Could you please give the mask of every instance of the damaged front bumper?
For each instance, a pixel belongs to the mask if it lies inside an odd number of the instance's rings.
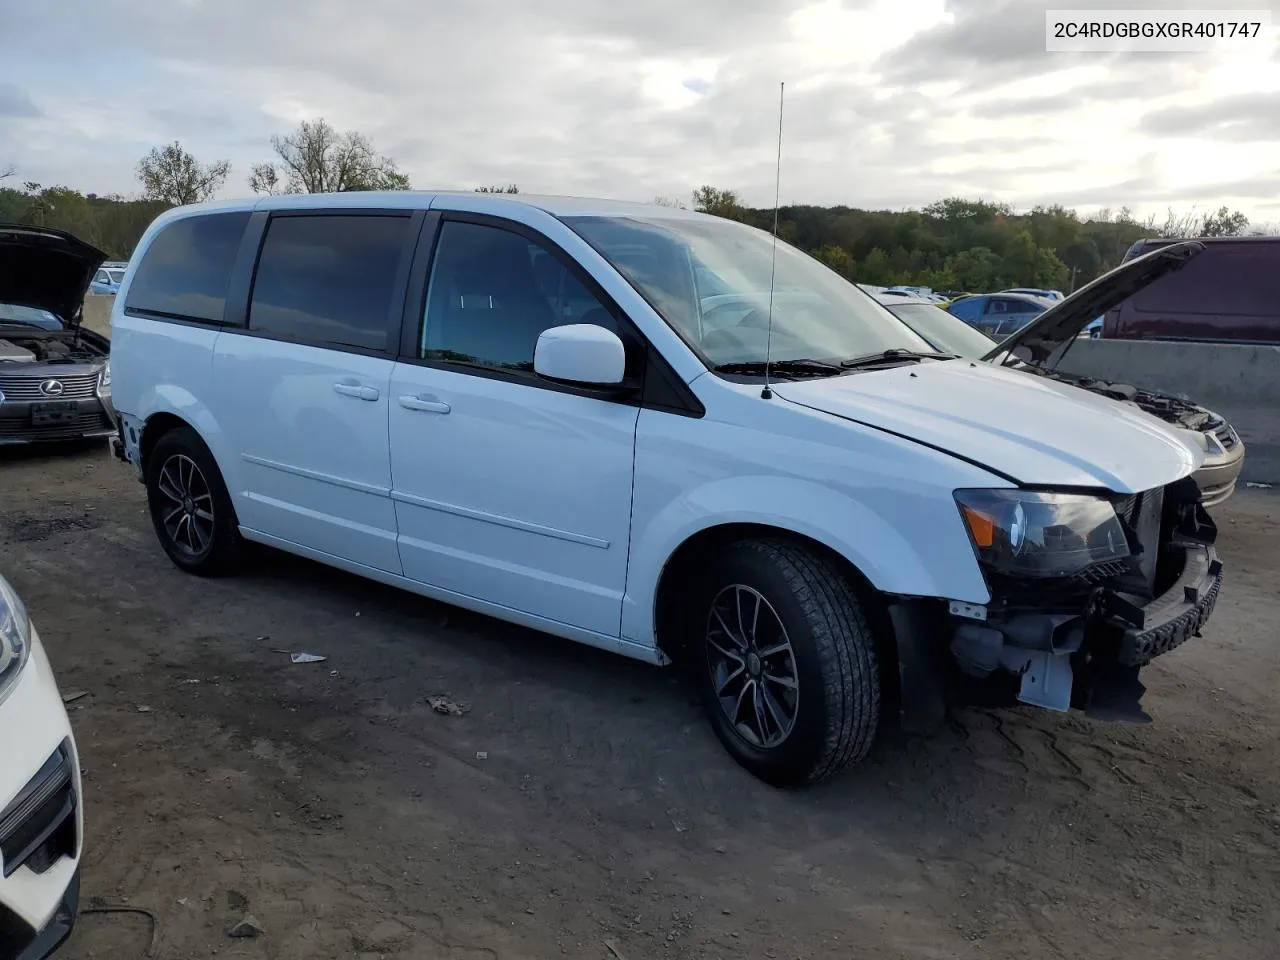
[[[1185,510],[1175,530],[1168,530],[1161,551],[1160,594],[1144,600],[1103,580],[1068,604],[1046,597],[1041,610],[1024,595],[1016,606],[997,596],[987,605],[901,598],[889,607],[898,642],[903,716],[908,726],[939,716],[950,693],[991,706],[1019,702],[1059,711],[1077,708],[1099,719],[1145,722],[1151,719],[1140,707],[1145,688],[1138,678],[1140,670],[1157,657],[1198,636],[1214,610],[1222,588],[1223,566],[1214,547],[1216,527],[1198,502]]]

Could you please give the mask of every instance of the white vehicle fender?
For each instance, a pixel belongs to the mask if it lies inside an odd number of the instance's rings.
[[[657,589],[668,560],[687,539],[713,527],[732,524],[757,524],[804,536],[825,545],[849,561],[879,592],[947,598],[986,604],[990,595],[979,569],[958,509],[950,499],[903,497],[902,502],[913,510],[905,537],[901,514],[892,519],[830,486],[796,478],[760,475],[718,479],[682,494],[645,520],[639,514],[644,505],[638,496],[633,523],[631,554],[621,625],[622,638],[647,645],[655,644],[655,603]]]

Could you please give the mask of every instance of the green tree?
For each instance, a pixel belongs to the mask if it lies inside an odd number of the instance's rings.
[[[290,134],[272,137],[271,144],[279,159],[275,162],[254,165],[250,173],[249,186],[256,193],[315,193],[410,189],[409,177],[400,171],[392,159],[378,154],[364,135],[355,131],[339,132],[322,118],[315,121],[304,121]]]
[[[853,273],[854,278],[859,282],[880,286],[886,286],[891,285],[893,281],[888,257],[883,250],[877,247],[872,249],[863,260],[856,263]]]
[[[1210,237],[1241,236],[1247,232],[1250,224],[1249,218],[1240,211],[1231,211],[1224,205],[1215,212],[1206,216],[1202,225],[1201,236]]]
[[[979,292],[994,289],[999,285],[1001,262],[1001,258],[991,249],[984,247],[978,247],[958,252],[946,261],[946,269],[954,278],[957,286],[964,291]]]
[[[854,276],[855,263],[851,255],[843,248],[833,245],[826,245],[814,251],[813,256],[821,262],[846,278],[850,278]]]
[[[693,191],[692,197],[695,210],[706,213],[731,219],[742,219],[744,212],[736,193],[730,190],[722,190],[705,184]]]
[[[144,198],[173,205],[185,205],[209,200],[226,180],[230,170],[230,163],[224,160],[203,166],[176,141],[163,147],[153,149],[137,164],[136,175],[142,186]]]
[[[479,193],[502,194],[519,194],[519,189],[516,184],[512,183],[505,186],[495,186],[497,185],[482,186],[475,188],[475,192]]]

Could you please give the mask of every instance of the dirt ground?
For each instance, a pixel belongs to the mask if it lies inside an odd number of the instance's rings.
[[[302,561],[270,553],[252,576],[216,583],[181,575],[162,554],[144,516],[143,488],[99,446],[70,452],[0,455],[0,566],[20,590],[44,638],[64,692],[89,691],[70,707],[85,770],[87,825],[83,907],[133,906],[146,913],[86,913],[62,957],[87,958],[493,958],[954,958],[1275,958],[1280,927],[1280,710],[1277,703],[1280,542],[1280,495],[1246,489],[1218,513],[1229,583],[1206,633],[1144,673],[1154,725],[1118,726],[1033,711],[965,711],[937,738],[883,740],[864,765],[821,789],[783,793],[756,782],[728,760],[681,685],[667,672],[408,596]],[[425,699],[438,694],[467,705],[465,716],[434,714]],[[234,940],[227,933],[248,912],[262,925],[261,937]],[[295,665],[281,650],[324,654],[327,662]]]

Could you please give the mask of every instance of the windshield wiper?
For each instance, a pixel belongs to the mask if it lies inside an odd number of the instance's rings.
[[[915,351],[902,348],[891,348],[876,354],[872,354],[841,361],[839,367],[848,369],[874,365],[897,361],[907,361],[925,359],[935,359],[942,360],[955,359],[959,355],[932,351]]]
[[[767,366],[768,373],[776,373],[786,376],[833,376],[842,372],[844,365],[813,359],[792,359],[788,360],[754,361],[731,362],[715,365],[712,369],[717,372],[732,374],[764,374]]]

